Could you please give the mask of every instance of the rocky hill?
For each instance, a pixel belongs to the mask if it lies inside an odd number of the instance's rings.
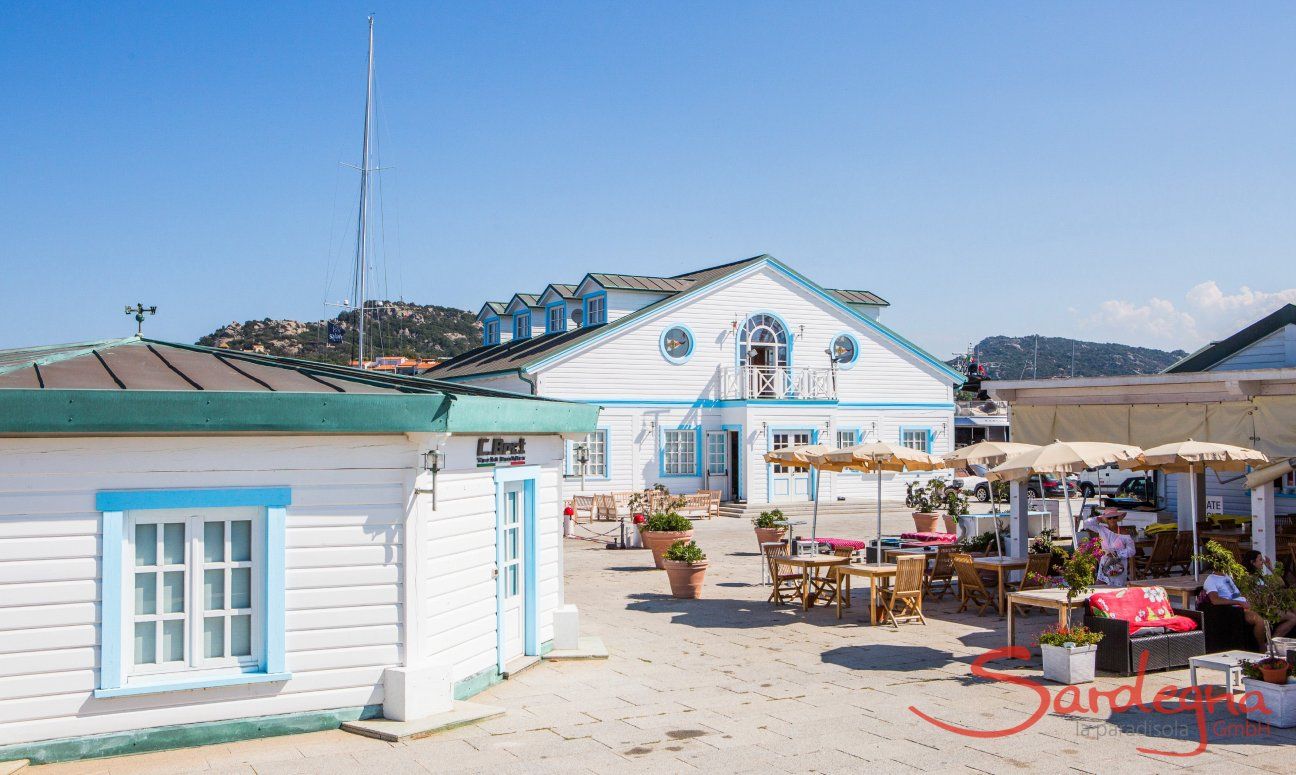
[[[369,301],[368,306],[381,309],[371,313],[366,323],[366,354],[445,359],[471,349],[480,343],[480,327],[472,312],[448,307],[386,301]],[[309,322],[265,319],[230,323],[199,339],[198,345],[256,351],[335,363],[346,363],[354,359],[356,348],[356,311],[345,311],[333,320],[343,331],[343,343],[328,344],[328,320]]]
[[[1157,373],[1187,354],[1183,350],[1167,351],[1115,343],[1101,343],[1055,337],[1038,337],[1038,359],[1036,368],[1036,336],[1015,337],[993,336],[984,339],[974,348],[979,362],[986,367],[987,378],[1009,380],[1034,378],[1087,377]]]

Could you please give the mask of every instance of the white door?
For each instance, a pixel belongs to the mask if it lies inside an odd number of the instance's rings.
[[[772,465],[770,501],[806,501],[811,499],[810,470],[806,468],[778,465]],[[772,434],[771,449],[779,449],[791,446],[799,446],[811,444],[812,431],[780,431]]]
[[[729,480],[730,475],[728,435],[726,431],[707,431],[705,435],[706,489],[720,492],[722,500],[731,500],[730,494],[731,490]]]
[[[502,596],[503,659],[505,663],[524,654],[525,610],[524,604],[526,575],[524,566],[525,554],[524,549],[526,516],[525,512],[524,483],[512,482],[504,485],[504,511],[501,516],[500,537],[502,544],[500,573],[502,580]]]

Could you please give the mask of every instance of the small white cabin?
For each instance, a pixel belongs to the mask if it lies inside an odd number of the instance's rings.
[[[230,740],[246,735],[328,728],[361,717],[413,718],[493,684],[512,660],[543,654],[552,638],[554,610],[562,603],[560,485],[564,435],[585,434],[595,428],[597,408],[282,358],[134,338],[0,353],[0,760],[27,758],[35,763]],[[405,694],[412,679],[435,689]]]

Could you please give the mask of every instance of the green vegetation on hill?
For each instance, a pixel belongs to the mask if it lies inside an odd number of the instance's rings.
[[[449,307],[386,301],[371,301],[366,305],[380,310],[369,314],[366,324],[366,354],[444,359],[458,355],[480,344],[480,327],[474,313]],[[328,344],[327,321],[307,322],[265,319],[231,323],[199,339],[199,345],[263,352],[335,363],[348,363],[355,358],[357,332],[355,311],[345,311],[335,319],[343,331],[343,343]]]
[[[1183,350],[1167,351],[1115,343],[1099,343],[1056,337],[1038,337],[1038,358],[1036,367],[1036,336],[1015,337],[993,336],[982,340],[975,348],[979,362],[986,367],[988,379],[1013,380],[1034,378],[1088,377],[1158,373],[1187,354]]]

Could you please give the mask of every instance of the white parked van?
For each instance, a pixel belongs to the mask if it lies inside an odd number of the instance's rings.
[[[1098,494],[1115,494],[1123,482],[1129,479],[1147,476],[1145,472],[1119,468],[1116,464],[1110,464],[1096,469],[1087,470],[1079,474],[1080,488],[1082,495],[1087,498],[1091,498]]]

